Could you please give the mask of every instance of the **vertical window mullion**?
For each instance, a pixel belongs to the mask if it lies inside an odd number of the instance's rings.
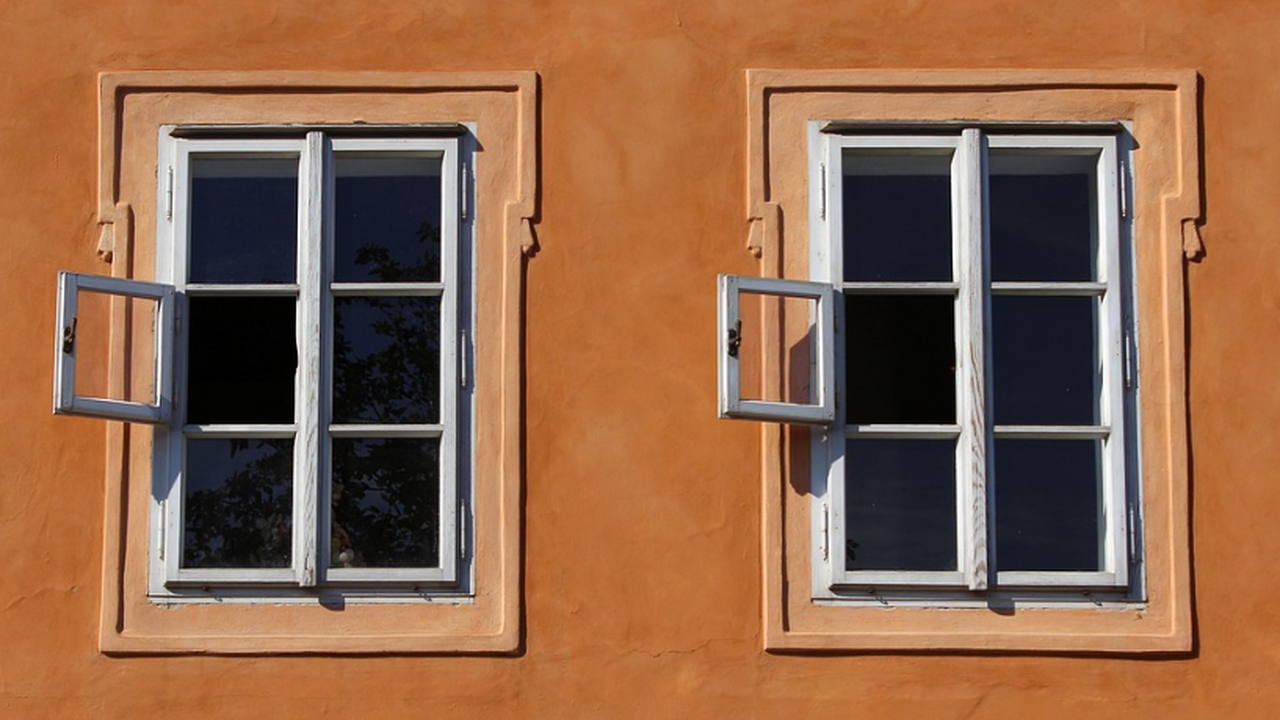
[[[957,470],[960,541],[960,567],[969,590],[983,590],[988,587],[989,553],[988,541],[987,456],[986,388],[987,378],[984,323],[987,298],[986,283],[985,161],[984,137],[978,129],[967,129],[963,132],[953,171],[953,187],[958,196],[955,225],[959,290],[957,315],[958,389],[958,406],[961,410]]]
[[[459,273],[460,193],[465,192],[459,158],[459,142],[453,141],[445,146],[441,177],[441,279],[444,285],[441,303],[440,341],[441,361],[439,392],[440,422],[444,425],[439,456],[440,468],[440,518],[439,559],[448,576],[453,580],[459,563],[457,517],[459,512],[457,486],[458,478],[458,398],[460,391],[460,359],[458,355],[461,329],[458,325],[460,280]]]
[[[321,338],[323,288],[323,239],[325,156],[325,139],[320,132],[310,132],[307,136],[300,168],[298,262],[299,296],[297,341],[300,355],[296,412],[299,433],[295,441],[294,480],[294,570],[297,583],[303,587],[314,587],[318,581],[318,527],[321,434],[320,427]]]

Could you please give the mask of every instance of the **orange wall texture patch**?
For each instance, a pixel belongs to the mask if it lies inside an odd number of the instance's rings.
[[[1272,229],[1280,162],[1273,135],[1280,91],[1267,72],[1280,64],[1280,8],[1248,3],[1083,2],[1028,6],[999,2],[594,3],[563,0],[529,3],[82,2],[9,2],[0,13],[0,459],[0,715],[7,717],[333,717],[583,718],[682,717],[1266,718],[1280,702],[1276,573],[1280,394],[1270,381],[1280,349],[1280,246]],[[1082,120],[1124,120],[1140,145],[1135,227],[1142,297],[1167,327],[1143,335],[1143,410],[1143,479],[1150,604],[1102,601],[1107,640],[1094,643],[1088,612],[1037,625],[1022,639],[996,610],[838,611],[810,600],[807,473],[809,430],[717,418],[717,274],[808,278],[807,159],[776,156],[815,120],[887,121],[904,112],[919,122],[1063,121],[1061,107],[1035,93],[1097,82],[1105,88]],[[476,169],[475,345],[474,503],[474,593],[443,601],[428,587],[416,603],[311,605],[155,601],[149,594],[151,430],[52,413],[58,270],[152,280],[164,201],[156,150],[168,124],[222,126],[432,123],[459,122],[488,147]],[[124,346],[85,364],[94,384],[123,382]],[[847,100],[868,77],[890,88],[872,110]],[[944,110],[923,98],[957,79],[971,90]],[[112,314],[98,306],[82,322]]]

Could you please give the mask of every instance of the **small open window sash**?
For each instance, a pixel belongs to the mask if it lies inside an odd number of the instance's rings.
[[[785,423],[828,425],[834,421],[835,413],[834,350],[834,289],[826,283],[721,274],[719,278],[718,353],[719,417],[724,418],[765,420]],[[810,390],[809,403],[746,399],[742,398],[739,349],[741,342],[740,296],[742,292],[782,298],[798,298],[813,301],[809,321],[809,335],[811,343],[808,386]]]
[[[151,424],[165,423],[169,421],[171,406],[172,352],[174,317],[174,288],[169,285],[59,271],[56,319],[58,326],[55,354],[54,413],[87,416]],[[153,356],[155,365],[153,396],[149,402],[82,396],[76,394],[76,331],[79,295],[81,291],[125,298],[140,298],[156,301]]]

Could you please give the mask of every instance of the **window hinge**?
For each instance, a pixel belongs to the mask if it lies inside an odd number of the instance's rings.
[[[464,220],[469,219],[468,215],[469,211],[468,203],[470,182],[470,176],[469,167],[466,162],[461,162],[461,185],[459,190],[460,200],[461,216]]]
[[[829,532],[829,511],[828,506],[825,502],[822,507],[821,545],[822,557],[824,561],[828,560],[830,543]]]
[[[1129,219],[1129,210],[1128,206],[1129,202],[1129,188],[1128,165],[1123,159],[1119,164],[1119,200],[1121,217],[1125,219]]]
[[[165,548],[167,520],[167,500],[160,501],[160,520],[158,523],[157,531],[158,539],[157,543],[159,560],[163,562],[165,558]]]
[[[821,220],[826,220],[827,210],[827,173],[825,164],[823,162],[820,166],[820,185],[821,189],[820,194],[820,211],[819,215]]]
[[[1135,513],[1133,506],[1129,505],[1127,509],[1127,529],[1128,551],[1129,563],[1135,563],[1138,561]]]
[[[468,336],[466,330],[462,330],[460,334],[460,341],[459,345],[460,353],[460,386],[465,390],[468,386],[468,362],[469,358],[468,347]]]
[[[1132,389],[1134,386],[1134,359],[1132,333],[1126,331],[1124,335],[1123,355],[1124,373],[1124,380],[1126,389]]]
[[[167,167],[166,182],[166,190],[165,194],[166,206],[165,216],[167,221],[172,221],[174,209],[174,171],[172,166]]]
[[[460,502],[459,513],[459,560],[467,560],[468,544],[468,502],[463,498]]]

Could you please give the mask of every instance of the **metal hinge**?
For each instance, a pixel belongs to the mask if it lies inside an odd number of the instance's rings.
[[[459,509],[459,560],[467,560],[468,544],[468,524],[469,510],[467,500],[461,499]]]
[[[166,220],[172,221],[174,209],[174,171],[172,166],[167,167],[166,182],[166,191],[165,195],[166,201]]]
[[[830,540],[829,535],[829,511],[827,503],[823,503],[822,510],[821,543],[822,558],[825,562],[829,557]]]
[[[468,336],[466,330],[461,330],[459,346],[460,353],[460,386],[465,390],[468,386],[468,362],[469,358],[468,347]]]
[[[1124,380],[1126,389],[1130,389],[1134,387],[1134,378],[1135,372],[1132,334],[1127,330],[1124,334],[1123,356],[1124,370]]]
[[[465,161],[461,163],[461,186],[459,190],[460,198],[461,216],[464,220],[469,219],[468,215],[469,211],[469,198],[470,178],[469,165]]]
[[[1128,164],[1122,159],[1119,164],[1119,198],[1121,217],[1125,219],[1129,219],[1129,189]]]
[[[1129,561],[1132,563],[1138,563],[1135,511],[1131,504],[1127,509],[1127,518],[1128,524],[1127,528]]]
[[[820,163],[820,219],[825,221],[827,214],[827,173],[825,163]]]

